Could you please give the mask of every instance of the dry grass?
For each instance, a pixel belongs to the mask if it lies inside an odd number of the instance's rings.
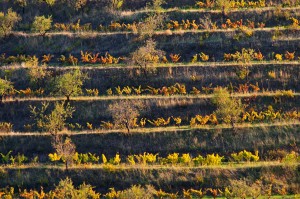
[[[214,169],[218,170],[227,169],[225,170],[231,169],[235,170],[236,169],[258,168],[265,167],[269,167],[292,166],[296,166],[300,165],[300,163],[284,163],[277,161],[259,161],[261,162],[229,163],[224,163],[221,165],[213,165],[195,166],[173,165],[130,165],[123,163],[119,165],[110,165],[115,170],[141,170],[139,169],[146,170],[158,170],[165,169],[178,171],[188,169]],[[37,168],[42,169],[56,169],[65,170],[65,165],[61,163],[56,165],[52,164],[45,164],[37,163],[35,164],[26,164],[18,166],[16,165],[2,165],[1,168],[4,169],[9,169],[13,170],[16,169],[20,170],[25,169],[33,169]],[[106,169],[106,165],[100,164],[83,164],[81,165],[74,165],[69,168],[71,169]]]
[[[146,133],[164,133],[168,132],[170,133],[174,132],[174,133],[182,131],[188,131],[200,129],[207,130],[211,130],[232,129],[232,126],[229,124],[220,124],[218,125],[205,125],[191,128],[190,126],[179,126],[181,127],[173,126],[163,127],[143,128],[139,128],[131,129],[131,133],[129,134],[141,133],[145,134]],[[269,123],[254,123],[256,124],[247,123],[235,124],[235,129],[252,128],[272,127],[281,126],[298,126],[300,125],[300,121],[285,121]],[[110,130],[100,129],[93,129],[95,130],[73,131],[65,130],[59,133],[59,134],[64,135],[86,135],[101,134],[118,133],[122,133],[127,134],[127,130],[125,129],[114,129]],[[39,132],[0,132],[0,136],[4,137],[25,136],[51,136],[51,134],[46,132],[41,133]]]
[[[116,96],[118,95],[110,96],[83,96],[71,97],[72,102],[73,101],[97,101],[116,100],[120,100],[127,99],[132,100],[143,99],[141,100],[148,99],[158,99],[156,100],[163,99],[168,99],[173,100],[174,104],[178,103],[177,100],[183,100],[185,101],[180,101],[180,103],[190,104],[192,103],[191,99],[210,99],[214,96],[211,94],[207,94],[193,95],[187,94],[189,95],[175,95],[171,96],[153,95],[128,95]],[[30,101],[34,102],[45,101],[64,101],[67,99],[66,98],[62,96],[63,97],[41,97],[19,98],[13,98],[5,99],[1,102],[6,103],[18,101]],[[274,91],[266,91],[262,92],[258,92],[240,93],[235,93],[231,95],[232,97],[237,98],[246,98],[255,96],[256,97],[273,97],[278,95],[279,94]],[[293,93],[295,97],[296,96],[300,96],[300,93]],[[166,104],[157,104],[162,107],[166,106]]]
[[[197,12],[198,13],[222,13],[222,11],[220,10],[209,10],[202,8],[204,9],[196,9],[192,8],[188,9],[174,8],[168,8],[170,9],[165,9],[161,10],[161,12],[166,13],[174,12],[174,11],[178,12],[187,13],[191,12],[193,13]],[[277,9],[277,8],[274,4],[274,6],[260,8],[256,8],[238,9],[231,9],[230,13],[244,13],[246,9],[247,11],[247,12],[266,11],[272,11]],[[134,11],[129,10],[121,12],[121,16],[125,17],[129,17],[140,13],[148,13],[155,12],[154,10],[148,9],[143,9]],[[283,11],[283,12],[296,10],[296,9],[300,9],[300,6],[295,6],[297,7],[285,7],[280,9]]]

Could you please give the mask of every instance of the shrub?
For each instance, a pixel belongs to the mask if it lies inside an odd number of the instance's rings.
[[[13,124],[12,124],[8,122],[0,122],[0,132],[5,132],[6,133],[14,131],[13,130]]]
[[[300,161],[300,157],[299,154],[294,151],[291,152],[284,157],[282,161],[285,163],[295,163]]]
[[[123,0],[110,0],[110,6],[112,10],[120,10],[121,9],[124,2]]]
[[[212,97],[212,102],[217,106],[217,110],[215,112],[216,116],[226,123],[231,123],[232,125],[232,127],[234,127],[234,123],[237,122],[238,119],[240,115],[243,111],[243,106],[240,100],[235,99],[230,97],[230,93],[226,90],[228,89],[219,88],[215,89],[213,99]]]
[[[134,185],[130,188],[119,192],[117,199],[122,199],[137,198],[135,199],[141,198],[146,199],[150,199],[154,198],[155,189],[151,186],[147,186],[146,188],[143,188],[139,185]]]
[[[231,154],[231,156],[234,160],[235,161],[239,163],[240,162],[245,161],[249,162],[252,161],[257,162],[259,160],[258,151],[255,151],[255,154],[252,154],[252,153],[245,150],[241,151],[239,153],[235,153]]]
[[[291,52],[291,53],[287,51],[285,53],[285,58],[290,61],[294,60],[295,56],[295,52]]]
[[[49,192],[47,198],[83,198],[100,199],[100,194],[95,192],[93,189],[94,188],[90,185],[85,184],[85,183],[81,185],[77,188],[75,188],[71,179],[69,178],[64,179],[66,180],[61,180],[54,190]]]
[[[8,94],[9,92],[13,90],[13,87],[12,82],[9,81],[5,79],[1,79],[0,77],[0,99],[2,102],[3,96],[4,96]]]
[[[7,13],[0,12],[0,38],[8,36],[8,35],[12,30],[16,23],[20,21],[21,19],[16,12],[12,11],[12,9],[8,9]]]
[[[204,162],[205,165],[220,165],[222,161],[224,158],[223,156],[219,156],[218,154],[214,155],[216,154],[208,154],[205,159]]]
[[[52,17],[53,16],[44,17],[46,16],[36,16],[32,25],[32,31],[34,32],[38,32],[39,34],[44,36],[45,35],[47,31],[51,29]]]

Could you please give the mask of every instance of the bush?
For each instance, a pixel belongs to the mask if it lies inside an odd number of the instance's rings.
[[[51,29],[52,17],[53,16],[44,17],[46,16],[36,16],[32,25],[32,31],[34,32],[38,32],[39,34],[44,36],[45,35],[47,31]]]
[[[8,9],[7,13],[0,12],[0,38],[8,36],[8,35],[12,30],[15,24],[21,20],[21,19],[16,12],[13,12],[12,9]]]

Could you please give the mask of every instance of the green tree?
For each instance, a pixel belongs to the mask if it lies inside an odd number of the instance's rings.
[[[2,101],[4,96],[10,92],[12,89],[13,91],[13,86],[11,82],[7,80],[3,79],[0,79],[0,100]]]
[[[234,123],[237,122],[240,115],[243,111],[244,109],[241,100],[236,99],[231,97],[230,94],[227,89],[223,88],[218,88],[214,90],[212,101],[217,107],[217,109],[215,113],[219,119],[220,118],[223,122],[232,124],[232,127],[234,127]]]
[[[143,105],[139,100],[138,102],[134,101],[135,102],[128,100],[121,100],[121,101],[110,104],[108,110],[112,116],[113,117],[114,125],[123,128],[121,127],[125,127],[126,128],[128,133],[130,133],[130,129],[135,126],[134,120],[139,116],[139,112]]]
[[[87,75],[81,72],[81,70],[77,68],[76,70],[66,73],[54,79],[54,91],[53,93],[57,95],[62,95],[66,97],[68,102],[70,101],[70,97],[73,96],[77,96],[81,94],[82,94],[82,86],[84,82],[87,78]]]
[[[34,32],[36,32],[40,33],[40,35],[44,36],[48,30],[49,31],[51,29],[52,17],[53,16],[44,17],[46,16],[36,16],[32,25],[32,29],[30,29]]]
[[[0,12],[0,38],[8,36],[8,35],[12,30],[15,24],[21,20],[21,19],[16,12],[12,11],[12,9],[8,9],[7,13]]]
[[[52,111],[49,110],[49,103],[42,103],[42,107],[38,108],[34,106],[30,106],[31,112],[31,114],[37,128],[43,131],[49,132],[53,137],[55,144],[59,139],[58,132],[64,129],[66,121],[68,118],[72,118],[72,114],[76,110],[68,104],[66,105],[62,102],[60,102],[62,103],[56,102]]]
[[[134,65],[138,65],[143,72],[146,77],[147,75],[147,71],[149,70],[149,66],[155,67],[155,64],[159,63],[160,59],[165,55],[165,52],[161,50],[157,50],[156,47],[156,43],[154,40],[150,39],[148,40],[147,40],[145,45],[140,47],[136,51],[132,53],[131,58],[131,63]]]

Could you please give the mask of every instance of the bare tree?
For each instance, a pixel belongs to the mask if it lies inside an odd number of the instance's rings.
[[[146,38],[150,38],[154,35],[155,31],[162,27],[164,25],[162,25],[166,17],[163,14],[159,13],[153,13],[155,14],[150,14],[144,21],[138,24],[136,29],[133,32],[139,36],[138,38],[141,40],[145,39]]]
[[[161,50],[157,50],[156,47],[156,43],[154,40],[150,39],[148,39],[145,44],[145,45],[139,48],[134,52],[132,53],[131,58],[131,63],[140,67],[146,77],[147,75],[147,71],[149,70],[149,66],[155,67],[155,64],[159,63],[160,59],[165,55],[165,52]]]
[[[128,133],[130,133],[130,129],[135,126],[134,120],[140,115],[139,112],[143,105],[140,101],[121,100],[121,101],[110,104],[108,110],[111,114],[113,118],[114,124],[115,126],[124,127],[127,129]]]
[[[73,162],[73,158],[76,152],[76,147],[75,145],[70,138],[67,137],[64,141],[61,137],[56,143],[53,143],[53,146],[59,156],[61,156],[63,161],[64,161],[66,170],[67,172],[69,167]]]

